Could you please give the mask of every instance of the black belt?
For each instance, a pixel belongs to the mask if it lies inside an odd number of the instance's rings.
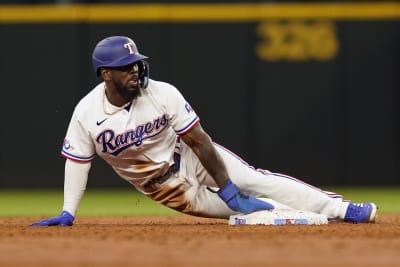
[[[163,183],[171,177],[171,175],[172,175],[179,171],[180,167],[180,154],[179,154],[175,152],[174,155],[174,164],[171,166],[170,167],[165,174],[156,178],[150,180],[143,185],[144,188],[147,189],[151,188],[155,183],[161,184]]]

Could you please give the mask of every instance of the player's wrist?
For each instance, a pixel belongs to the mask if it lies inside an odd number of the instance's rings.
[[[269,203],[263,201],[251,196],[243,194],[235,184],[228,178],[226,185],[217,192],[218,196],[226,203],[229,208],[235,211],[243,213],[249,213],[261,210],[266,210],[275,208]]]
[[[240,192],[237,186],[228,178],[228,179],[224,187],[221,188],[217,193],[220,198],[225,202],[227,203],[228,202],[234,198]]]

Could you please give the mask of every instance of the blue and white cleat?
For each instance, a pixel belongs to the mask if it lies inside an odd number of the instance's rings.
[[[350,202],[346,212],[344,220],[345,222],[356,223],[370,223],[375,222],[377,210],[377,206],[373,203],[368,202],[364,203],[354,203]]]

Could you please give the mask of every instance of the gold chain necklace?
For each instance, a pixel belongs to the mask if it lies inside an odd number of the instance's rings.
[[[107,88],[105,84],[104,86],[103,103],[103,109],[105,114],[108,115],[113,115],[119,112],[120,111],[121,111],[131,104],[131,101],[128,102],[114,111],[112,112],[108,112],[106,109],[106,101],[109,101],[105,98],[107,98],[106,94],[106,90]]]

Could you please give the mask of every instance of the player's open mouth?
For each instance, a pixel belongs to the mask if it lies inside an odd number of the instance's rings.
[[[135,78],[133,79],[132,79],[128,81],[129,85],[135,87],[136,88],[138,84],[138,80],[139,79]]]

